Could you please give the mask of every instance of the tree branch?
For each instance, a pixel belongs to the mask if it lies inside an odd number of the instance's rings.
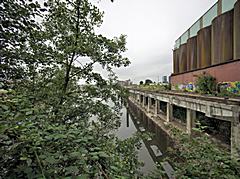
[[[70,78],[70,74],[75,55],[76,55],[76,52],[75,49],[72,55],[71,59],[68,65],[67,65],[65,78],[62,90],[62,95],[60,100],[59,105],[62,105],[64,97],[66,93],[68,85]],[[79,32],[80,16],[80,10],[81,0],[77,0],[77,14],[76,31],[76,35],[75,40],[74,47],[77,47],[77,43],[79,36]]]
[[[82,69],[83,70],[81,70],[70,76],[70,78],[71,78],[77,75],[82,72],[82,71],[90,66],[93,66],[91,65],[95,64],[95,62],[92,62],[90,63],[84,67],[84,65]]]

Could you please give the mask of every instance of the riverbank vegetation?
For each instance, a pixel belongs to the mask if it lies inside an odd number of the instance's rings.
[[[1,59],[0,104],[0,154],[0,178],[120,178],[125,177],[130,178],[137,175],[139,164],[135,150],[140,146],[139,139],[137,135],[125,140],[119,140],[111,131],[119,126],[119,111],[121,107],[120,98],[124,96],[125,92],[116,82],[117,78],[112,69],[116,67],[126,66],[130,63],[128,59],[122,56],[122,52],[125,52],[126,37],[124,35],[111,39],[95,33],[95,29],[102,24],[103,13],[94,5],[87,0],[49,0],[40,5],[37,1],[9,0],[3,0],[0,5],[1,29],[1,46],[0,51]],[[105,78],[94,70],[97,64],[107,74]],[[110,100],[114,105],[108,106]],[[80,85],[82,80],[84,85]]]
[[[206,135],[190,138],[186,135],[176,130],[172,130],[174,136],[178,139],[179,143],[175,147],[172,152],[176,157],[174,161],[177,171],[176,176],[198,177],[215,178],[239,178],[240,174],[240,163],[236,160],[232,158],[229,152],[225,151],[211,141]]]
[[[168,149],[168,155],[169,157],[164,160],[170,161],[173,166],[175,170],[175,178],[207,178],[236,179],[240,177],[240,161],[237,160],[231,157],[229,151],[220,147],[210,139],[207,135],[203,134],[192,137],[176,128],[171,125],[167,126],[170,136],[174,139],[174,146]],[[158,170],[154,171],[152,175],[149,176],[152,178],[160,178],[166,176],[162,168],[160,163],[158,166]],[[194,129],[199,133],[201,132],[201,128]]]

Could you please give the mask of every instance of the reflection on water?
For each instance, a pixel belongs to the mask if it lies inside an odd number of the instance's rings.
[[[144,162],[144,166],[142,167],[141,171],[143,174],[147,174],[155,169],[155,162],[160,161],[165,157],[168,145],[169,145],[169,139],[165,132],[160,128],[139,109],[134,106],[133,104],[129,103],[129,107],[127,109],[125,108],[122,109],[121,123],[120,127],[116,133],[118,137],[124,139],[129,137],[133,135],[136,131],[144,132],[144,131],[153,133],[154,135],[152,137],[147,140],[142,141],[142,146],[140,150],[139,151],[139,160]]]

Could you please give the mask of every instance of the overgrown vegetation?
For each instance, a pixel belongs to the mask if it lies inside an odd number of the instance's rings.
[[[0,33],[1,44],[0,53],[1,64],[0,101],[0,172],[0,178],[61,178],[65,177],[100,178],[119,178],[124,177],[131,178],[137,175],[138,163],[136,151],[140,144],[138,135],[122,141],[109,132],[119,126],[118,112],[121,107],[118,96],[125,96],[124,92],[116,83],[117,78],[113,71],[114,67],[126,66],[131,62],[120,54],[126,50],[125,46],[126,42],[124,35],[112,39],[96,34],[94,30],[101,25],[103,14],[99,9],[87,0],[52,0],[44,1],[42,6],[37,2],[21,0],[3,0],[0,6],[0,16],[1,20]],[[109,75],[105,80],[100,74],[94,71],[96,65],[100,66]],[[80,85],[79,80],[85,81],[85,85]],[[114,103],[113,107],[108,106],[109,101]]]
[[[178,138],[179,143],[176,145],[173,153],[177,156],[174,162],[176,166],[177,171],[175,175],[181,177],[185,176],[188,177],[217,178],[240,178],[240,163],[232,158],[228,152],[222,150],[215,144],[205,135],[199,137],[189,138],[189,136],[180,132],[181,131],[173,130],[173,135]]]
[[[213,178],[230,179],[228,178],[236,179],[240,177],[240,162],[232,158],[228,152],[224,150],[219,148],[216,144],[214,144],[210,138],[205,135],[203,135],[191,138],[186,134],[175,128],[170,125],[170,133],[173,137],[175,141],[173,148],[169,148],[169,154],[170,158],[165,159],[171,161],[175,169],[175,178]],[[161,168],[161,165],[159,165],[159,171],[154,172],[153,176],[150,178],[160,178],[164,176],[164,173]]]
[[[138,86],[138,87],[145,90],[156,91],[161,91],[170,90],[170,85],[168,84],[151,84],[143,85],[144,84]]]
[[[196,81],[197,91],[198,92],[202,94],[214,94],[216,91],[217,84],[216,79],[212,76],[208,74],[203,74],[199,76],[198,76]]]

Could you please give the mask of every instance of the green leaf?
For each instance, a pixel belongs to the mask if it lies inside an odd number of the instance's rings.
[[[32,115],[34,113],[32,112],[34,111],[30,110],[26,112],[26,115]]]
[[[7,90],[1,89],[0,90],[0,94],[7,94],[9,92]]]
[[[6,112],[9,108],[9,107],[5,105],[1,104],[1,106],[0,104],[1,108],[5,110]]]
[[[48,156],[45,160],[46,162],[50,164],[54,164],[58,163],[58,159],[57,161],[53,156]]]
[[[27,157],[20,157],[20,160],[24,161],[28,159]]]
[[[72,174],[73,175],[78,173],[79,171],[78,167],[76,166],[68,166],[70,167],[66,167],[65,170],[66,171],[65,174],[66,175]]]
[[[69,157],[77,158],[81,158],[81,155],[83,155],[79,152],[73,152],[69,154],[71,156]]]
[[[86,173],[85,175],[77,176],[76,179],[88,179],[89,177]]]
[[[108,156],[110,155],[108,155],[104,152],[98,152],[99,157],[106,158],[110,157]]]
[[[120,169],[115,166],[110,166],[111,170],[116,171],[120,171],[118,170]]]

